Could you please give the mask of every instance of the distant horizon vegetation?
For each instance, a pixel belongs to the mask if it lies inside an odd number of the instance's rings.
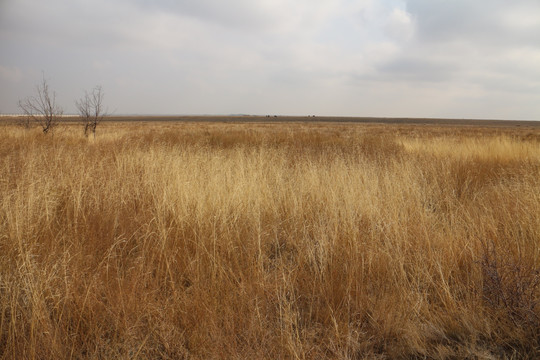
[[[486,118],[464,117],[459,118],[455,117],[425,117],[403,116],[380,116],[358,115],[328,115],[306,114],[302,115],[280,114],[251,114],[247,113],[215,114],[208,113],[204,114],[176,113],[166,113],[162,114],[156,113],[113,113],[105,116],[106,119],[112,119],[129,117],[135,120],[140,120],[140,118],[179,118],[188,118],[192,119],[197,118],[206,118],[229,117],[236,118],[240,117],[253,118],[284,118],[297,119],[314,118],[323,121],[330,119],[335,120],[342,119],[348,122],[358,120],[358,121],[367,120],[384,120],[394,120],[399,121],[414,120],[455,121],[461,122],[464,121],[482,121],[507,122],[518,123],[522,122],[531,123],[540,123],[540,119],[519,119],[519,120],[507,118]],[[0,110],[0,117],[6,118],[11,117],[24,117],[25,115],[21,113],[2,113]],[[80,117],[75,113],[66,113],[58,116],[64,118]]]

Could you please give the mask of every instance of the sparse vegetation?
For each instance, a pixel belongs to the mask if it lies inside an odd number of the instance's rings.
[[[539,356],[540,184],[540,130],[441,126],[326,124],[282,124],[103,123],[99,138],[85,138],[73,124],[51,138],[10,125],[0,126],[0,358],[6,359],[57,359],[80,358],[242,359],[483,358],[533,358]]]

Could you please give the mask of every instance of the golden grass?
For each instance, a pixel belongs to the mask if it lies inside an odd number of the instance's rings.
[[[467,358],[536,357],[540,343],[540,140],[539,130],[391,125],[327,124],[283,124],[103,123],[95,140],[85,138],[79,126],[66,126],[52,137],[8,125],[0,126],[0,354],[3,359],[129,358],[196,359],[226,358],[247,359]]]

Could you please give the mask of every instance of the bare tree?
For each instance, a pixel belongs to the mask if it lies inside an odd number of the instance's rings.
[[[97,86],[89,93],[85,91],[85,96],[79,100],[75,102],[81,121],[84,126],[84,133],[86,137],[91,131],[95,139],[96,129],[97,125],[101,122],[106,113],[103,107],[103,102],[104,94],[101,86]]]
[[[43,77],[41,83],[36,86],[36,95],[27,97],[23,100],[20,100],[18,105],[26,117],[25,126],[29,127],[30,122],[33,121],[37,123],[41,126],[44,133],[52,132],[54,128],[63,114],[63,110],[60,106],[56,104],[56,93],[50,91],[48,83],[44,76]]]

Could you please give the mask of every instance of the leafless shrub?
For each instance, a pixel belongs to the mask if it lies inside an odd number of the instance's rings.
[[[19,107],[25,115],[25,119],[22,123],[25,127],[29,127],[31,121],[38,123],[42,128],[44,134],[51,132],[57,124],[63,113],[63,109],[56,103],[56,93],[50,91],[48,83],[44,76],[43,77],[41,83],[36,86],[36,95],[28,97],[19,101]]]
[[[75,102],[81,121],[84,126],[84,133],[87,137],[91,131],[95,139],[95,135],[97,126],[106,114],[103,105],[104,94],[101,86],[97,86],[89,93],[85,91],[85,96],[79,100]]]

